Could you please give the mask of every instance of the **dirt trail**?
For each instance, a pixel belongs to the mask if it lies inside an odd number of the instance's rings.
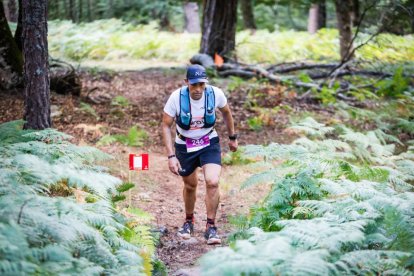
[[[158,127],[161,119],[163,105],[171,92],[181,86],[184,73],[182,69],[177,71],[151,70],[137,72],[90,74],[84,73],[82,77],[83,85],[83,94],[80,98],[52,93],[52,107],[54,127],[75,137],[73,142],[95,146],[97,141],[105,134],[126,133],[131,126],[137,125],[148,133],[149,137],[141,148],[129,148],[118,144],[101,148],[115,157],[115,161],[110,166],[112,173],[128,181],[128,154],[147,152],[150,157],[150,171],[133,173],[132,180],[136,185],[132,193],[132,205],[141,208],[154,216],[154,224],[158,227],[166,227],[168,233],[162,237],[157,256],[167,265],[170,275],[180,273],[181,269],[197,266],[197,259],[216,246],[207,246],[203,237],[206,219],[204,199],[205,195],[205,185],[203,177],[200,171],[195,214],[195,238],[184,242],[176,236],[176,232],[183,222],[184,216],[184,206],[182,198],[182,179],[169,172],[167,162]],[[251,168],[235,166],[228,167],[224,166],[220,183],[221,199],[216,219],[219,229],[219,234],[225,238],[232,230],[227,218],[234,214],[246,213],[251,205],[265,195],[267,188],[259,186],[249,190],[239,191],[240,183],[254,172]],[[240,135],[240,144],[264,144],[274,140],[280,141],[292,139],[282,132],[288,119],[281,109],[276,118],[263,118],[269,122],[260,132],[251,131],[247,126],[246,119],[257,115],[254,110],[244,108],[247,95],[246,91],[240,90],[228,95],[228,100],[233,112],[237,130]],[[1,94],[0,110],[6,111],[0,114],[0,123],[23,118],[23,98],[19,91],[13,91],[8,94]],[[256,99],[268,103],[281,95],[276,88],[262,90],[263,98]],[[111,104],[113,98],[120,95],[128,99],[128,105],[121,107]],[[219,115],[217,129],[221,137],[227,136],[223,122]],[[223,138],[221,142],[223,155],[229,150]],[[87,103],[94,112],[81,107],[81,102]],[[221,83],[221,87],[225,89],[225,83]]]
[[[166,229],[166,233],[161,237],[157,252],[158,256],[168,267],[169,275],[198,275],[198,265],[197,260],[204,254],[217,247],[227,245],[227,235],[234,230],[228,219],[231,215],[247,213],[250,206],[265,196],[268,190],[268,186],[258,186],[244,190],[240,190],[240,184],[248,177],[254,173],[254,168],[243,166],[223,166],[221,175],[220,188],[221,197],[216,219],[220,234],[223,238],[223,245],[208,246],[203,236],[206,222],[206,210],[204,201],[206,189],[202,170],[198,168],[198,185],[195,209],[195,236],[189,240],[184,240],[176,235],[178,228],[182,225],[185,215],[182,195],[183,183],[181,177],[172,174],[168,168],[168,162],[161,146],[148,151],[143,148],[139,149],[123,146],[109,146],[101,148],[113,156],[114,160],[105,164],[112,169],[112,173],[125,180],[131,180],[136,186],[132,191],[132,206],[137,207],[149,213],[154,217],[152,223],[156,229]],[[128,167],[128,153],[142,153],[149,153],[149,171],[134,171],[130,174]]]
[[[206,211],[204,202],[205,194],[205,184],[201,169],[198,172],[198,185],[195,212],[195,234],[193,239],[183,240],[176,235],[178,228],[182,225],[185,215],[182,197],[182,190],[183,186],[181,178],[169,172],[165,155],[159,152],[149,152],[150,158],[150,171],[134,172],[132,179],[137,186],[133,191],[132,200],[132,205],[141,208],[154,216],[154,222],[158,228],[167,228],[167,233],[162,237],[158,252],[158,256],[167,266],[171,275],[183,269],[197,266],[197,259],[207,252],[217,247],[207,245],[203,236],[206,220]],[[249,206],[266,194],[266,187],[256,187],[253,194],[251,190],[239,191],[239,184],[241,180],[251,174],[251,171],[242,171],[240,167],[224,167],[222,171],[222,177],[220,185],[221,199],[216,219],[220,235],[224,237],[222,247],[227,244],[225,237],[233,230],[228,221],[228,216],[246,212]]]

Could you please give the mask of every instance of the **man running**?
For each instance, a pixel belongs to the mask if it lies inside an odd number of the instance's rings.
[[[184,183],[183,195],[186,215],[184,224],[178,232],[179,236],[188,240],[194,232],[194,209],[196,198],[196,190],[198,182],[197,173],[197,168],[202,166],[206,187],[206,196],[205,200],[207,213],[207,221],[205,235],[208,244],[220,244],[221,240],[218,234],[215,224],[215,219],[220,197],[218,187],[221,170],[221,151],[218,135],[214,128],[216,117],[215,112],[217,108],[221,111],[228,133],[228,144],[231,151],[236,151],[238,146],[237,137],[235,133],[232,115],[226,98],[222,90],[216,87],[208,85],[208,79],[204,67],[197,65],[192,65],[187,68],[185,81],[186,85],[171,94],[165,106],[161,125],[163,138],[167,151],[169,168],[172,173],[182,176]],[[171,126],[176,119],[175,153],[172,145]]]

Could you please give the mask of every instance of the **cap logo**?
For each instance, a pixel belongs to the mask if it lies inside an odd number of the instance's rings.
[[[186,76],[190,83],[191,84],[202,82],[208,83],[208,81],[205,69],[202,66],[198,65],[192,65],[188,67],[187,70]]]

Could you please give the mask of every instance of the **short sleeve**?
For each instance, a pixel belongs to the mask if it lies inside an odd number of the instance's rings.
[[[216,102],[216,107],[219,108],[223,108],[227,103],[227,99],[223,91],[220,89],[216,87],[214,87],[215,96]]]
[[[170,116],[174,118],[177,115],[178,111],[177,113],[176,98],[175,100],[177,92],[173,92],[170,96],[167,102],[164,107],[163,111]]]

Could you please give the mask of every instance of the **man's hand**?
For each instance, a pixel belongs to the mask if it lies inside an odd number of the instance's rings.
[[[179,170],[181,170],[181,167],[179,162],[177,158],[175,157],[171,157],[173,158],[168,159],[169,168],[171,172],[177,175],[179,175]]]
[[[237,151],[238,145],[238,144],[237,140],[229,140],[229,143],[228,143],[230,151],[234,152]]]

